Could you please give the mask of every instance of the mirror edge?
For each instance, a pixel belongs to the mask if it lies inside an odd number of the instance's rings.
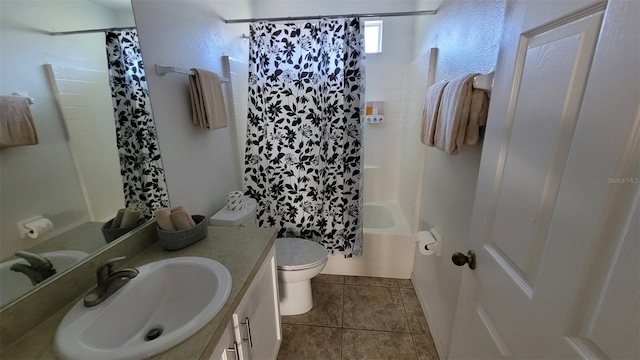
[[[4,351],[14,342],[65,306],[95,286],[95,269],[100,263],[117,256],[125,256],[131,259],[154,244],[158,239],[155,219],[151,219],[144,224],[113,242],[105,246],[82,261],[61,273],[56,277],[46,282],[0,309],[0,343]]]

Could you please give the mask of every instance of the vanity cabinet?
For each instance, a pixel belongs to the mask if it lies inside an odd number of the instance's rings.
[[[210,358],[212,360],[251,360],[276,359],[282,338],[279,308],[276,258],[275,257],[275,246],[273,246],[232,316],[231,320],[226,326],[222,336]]]

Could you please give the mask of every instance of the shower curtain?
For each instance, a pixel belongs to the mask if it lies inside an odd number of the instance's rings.
[[[155,127],[152,115],[143,63],[136,30],[105,31],[108,66],[116,126],[116,134],[126,206],[138,203],[145,204],[151,211],[145,215],[150,218],[153,210],[169,206],[169,201]]]
[[[244,182],[245,194],[257,200],[258,206],[257,214],[259,226],[279,227],[279,237],[301,237],[318,242],[331,253],[341,252],[347,258],[362,255],[362,170],[361,119],[364,97],[364,56],[361,24],[358,18],[322,20],[317,25],[311,23],[278,25],[271,23],[252,24],[249,66],[249,101]]]

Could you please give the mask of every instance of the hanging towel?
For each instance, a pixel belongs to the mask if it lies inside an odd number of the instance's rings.
[[[480,127],[485,127],[488,114],[488,109],[489,99],[487,94],[485,91],[478,89],[473,89],[471,100],[468,125],[467,126],[464,143],[466,145],[477,145],[480,139]]]
[[[469,122],[473,90],[473,79],[477,74],[469,74],[450,81],[443,90],[434,137],[435,147],[450,154],[455,154],[459,153],[465,142],[465,138]],[[478,123],[483,122],[479,118]]]
[[[448,81],[442,81],[429,87],[425,101],[422,118],[421,138],[421,142],[426,145],[433,147],[435,144],[434,139],[439,110],[444,89],[448,83]]]
[[[39,143],[38,137],[30,109],[28,100],[22,96],[0,96],[0,149],[11,147],[27,145],[34,145]]]
[[[189,76],[190,90],[194,124],[199,124],[202,129],[212,130],[222,128],[227,126],[227,119],[224,99],[220,80],[216,73],[200,69],[190,69],[194,73]]]

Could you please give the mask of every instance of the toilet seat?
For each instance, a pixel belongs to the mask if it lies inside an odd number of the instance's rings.
[[[289,271],[302,270],[314,267],[322,264],[327,261],[327,250],[321,245],[312,241],[299,238],[280,238],[276,240],[276,250],[277,266],[279,270]]]

